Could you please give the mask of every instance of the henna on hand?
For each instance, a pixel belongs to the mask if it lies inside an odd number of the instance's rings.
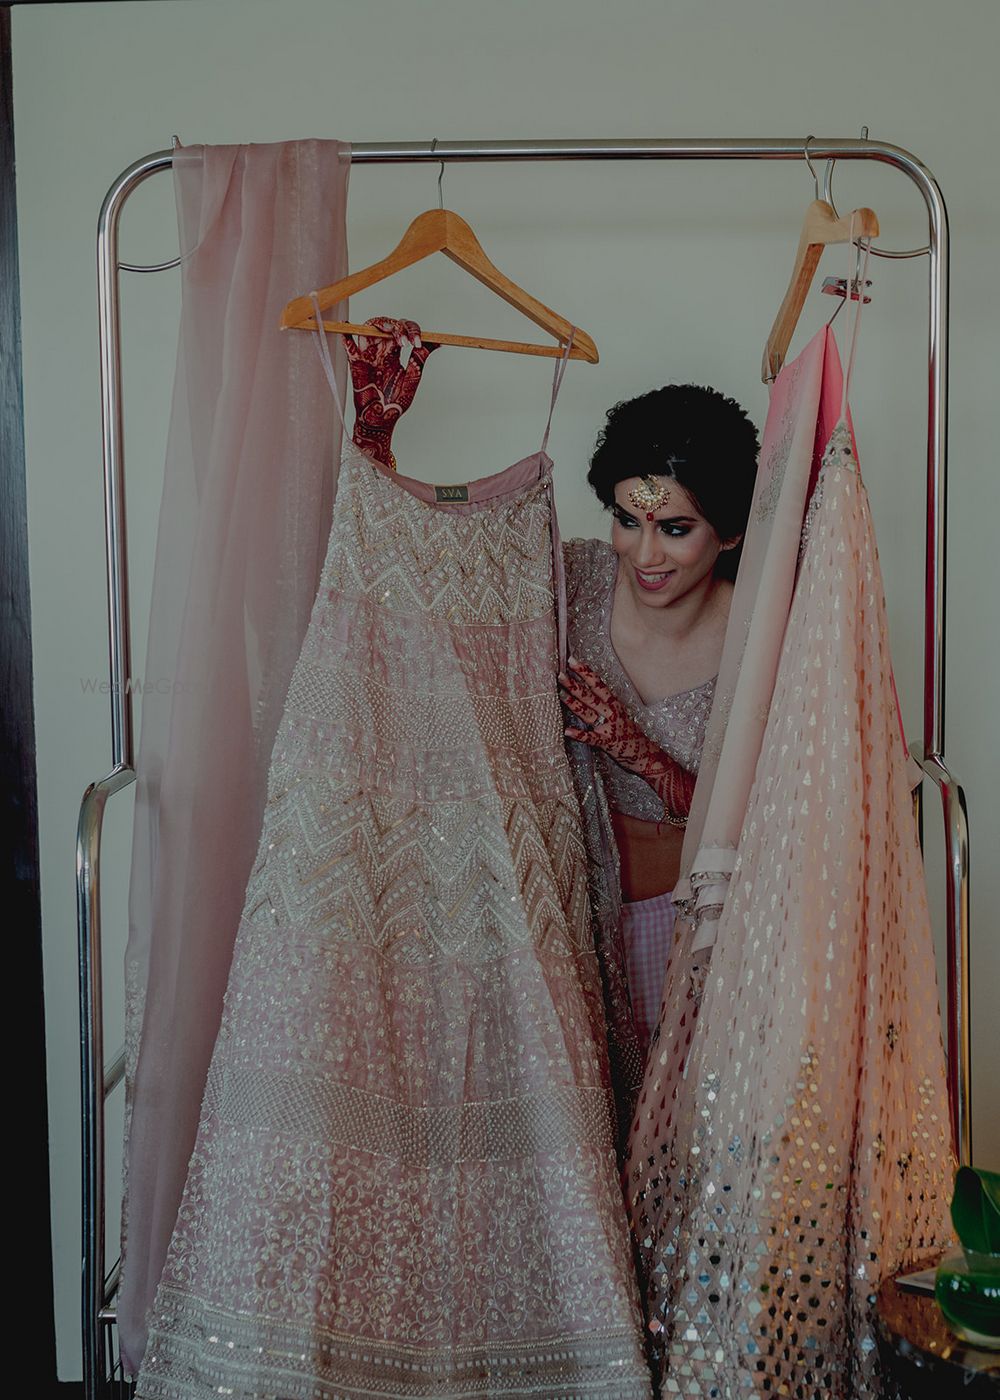
[[[559,678],[563,703],[587,728],[572,725],[565,728],[566,736],[587,745],[600,748],[625,769],[640,776],[652,787],[663,802],[667,821],[681,825],[689,814],[696,778],[664,752],[641,728],[629,713],[622,702],[590,667],[570,657],[567,672],[561,672]]]
[[[364,452],[393,469],[397,466],[391,450],[392,433],[397,422],[410,406],[418,388],[426,360],[437,346],[423,343],[418,325],[412,321],[375,316],[364,323],[391,333],[386,337],[344,336],[350,368],[356,414],[352,437],[355,444]],[[403,345],[410,345],[410,355],[404,367],[402,361]]]

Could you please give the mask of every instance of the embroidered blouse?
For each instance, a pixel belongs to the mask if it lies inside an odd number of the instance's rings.
[[[620,698],[635,721],[658,746],[690,772],[698,769],[716,684],[715,676],[694,688],[645,704],[625,671],[611,641],[611,614],[619,561],[609,542],[597,539],[574,539],[564,542],[568,619],[569,653],[590,665]],[[594,749],[595,759],[611,808],[621,813],[648,821],[663,820],[663,804],[646,780],[624,769],[600,749]]]

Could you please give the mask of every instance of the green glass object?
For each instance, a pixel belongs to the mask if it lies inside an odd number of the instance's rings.
[[[962,1248],[945,1256],[937,1270],[935,1296],[947,1324],[956,1335],[974,1346],[1000,1350],[1000,1174],[964,1167],[957,1173],[951,1210],[952,1220]]]

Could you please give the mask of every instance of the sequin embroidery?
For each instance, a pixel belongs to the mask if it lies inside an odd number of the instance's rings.
[[[441,504],[421,500],[349,448],[343,464],[322,580],[275,744],[261,841],[249,884],[189,1175],[154,1312],[136,1400],[185,1400],[223,1394],[326,1400],[342,1397],[649,1397],[638,1297],[615,1153],[615,1115],[580,817],[563,743],[558,696],[549,459],[527,459],[491,500]]]

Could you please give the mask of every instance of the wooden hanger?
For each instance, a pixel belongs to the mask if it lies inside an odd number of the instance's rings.
[[[855,239],[876,238],[879,233],[878,218],[870,208],[861,208],[839,218],[828,202],[816,198],[808,207],[802,228],[792,277],[766,343],[762,364],[762,378],[765,383],[775,378],[781,368],[825,246]]]
[[[561,355],[572,330],[574,339],[570,357],[597,364],[599,355],[592,337],[551,310],[504,276],[490,261],[468,223],[452,211],[431,208],[413,220],[397,247],[384,259],[317,292],[321,312],[434,253],[443,252],[465,270],[561,342],[555,345],[539,345],[421,330],[422,339],[429,343],[488,349],[556,358]],[[316,321],[309,294],[291,300],[281,316],[281,329],[316,329]],[[324,322],[325,330],[384,337],[389,333],[367,326],[346,322]]]

